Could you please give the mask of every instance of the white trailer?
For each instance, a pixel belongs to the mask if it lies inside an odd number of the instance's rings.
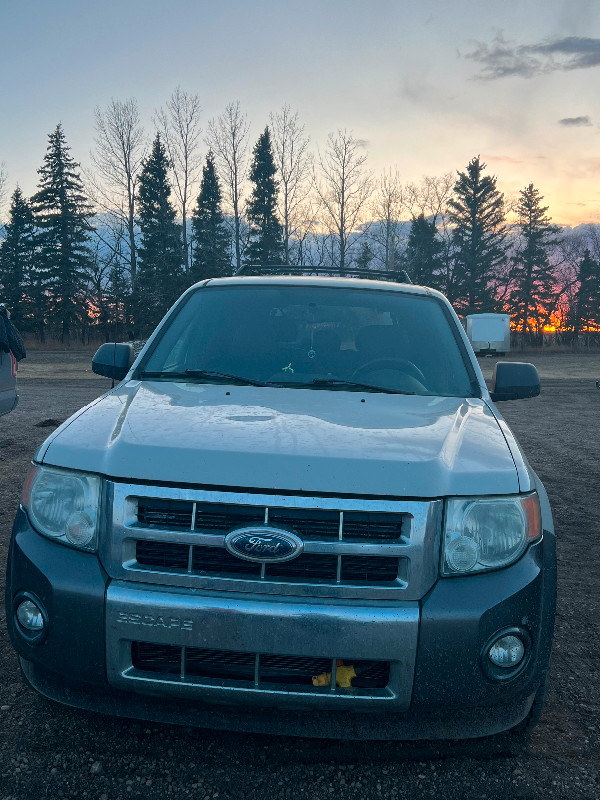
[[[465,317],[465,327],[468,339],[476,353],[490,353],[505,354],[510,351],[510,314],[473,314]]]

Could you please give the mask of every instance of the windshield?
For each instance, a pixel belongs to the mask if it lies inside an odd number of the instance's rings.
[[[254,285],[209,286],[195,291],[165,329],[150,355],[137,371],[137,378],[199,380],[209,383],[242,383],[351,391],[368,389],[412,394],[433,395],[472,396],[471,379],[460,348],[442,304],[434,297],[399,292],[316,286]]]

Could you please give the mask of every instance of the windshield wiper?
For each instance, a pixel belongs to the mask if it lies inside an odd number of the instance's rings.
[[[249,385],[263,387],[267,385],[263,382],[249,378],[213,370],[188,369],[183,372],[166,371],[148,372],[143,372],[139,377],[148,379],[159,378],[186,379],[191,380],[204,380],[209,383],[215,380],[221,383],[230,383],[238,385]]]
[[[300,388],[323,387],[342,388],[347,387],[365,391],[394,394],[415,395],[416,392],[390,388],[349,380],[329,378],[322,378],[320,379],[315,379],[308,383],[288,383],[284,385],[293,388]]]
[[[342,388],[346,387],[365,391],[394,394],[415,395],[415,392],[396,389],[348,380],[329,378],[315,379],[309,382],[276,381],[266,382],[214,370],[187,369],[183,372],[168,371],[144,372],[140,374],[140,379],[150,379],[163,378],[206,381],[207,382],[217,381],[221,383],[230,383],[238,385],[248,385],[262,387],[301,388]]]

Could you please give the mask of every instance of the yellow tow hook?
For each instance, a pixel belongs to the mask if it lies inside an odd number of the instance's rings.
[[[343,688],[352,688],[352,679],[357,677],[354,667],[351,665],[344,665],[342,660],[338,660],[336,667],[336,686]],[[312,677],[313,686],[329,686],[331,683],[331,672],[326,672]]]

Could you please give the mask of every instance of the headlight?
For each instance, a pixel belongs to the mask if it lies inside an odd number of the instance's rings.
[[[442,574],[447,576],[486,571],[506,566],[517,560],[524,552],[530,541],[537,539],[541,534],[541,516],[537,492],[526,496],[493,497],[485,498],[457,498],[446,501],[446,507],[442,561]]]
[[[26,482],[22,502],[28,513],[31,522],[38,533],[76,548],[89,551],[96,551],[100,495],[100,479],[94,475],[39,466],[34,466],[31,471]]]

